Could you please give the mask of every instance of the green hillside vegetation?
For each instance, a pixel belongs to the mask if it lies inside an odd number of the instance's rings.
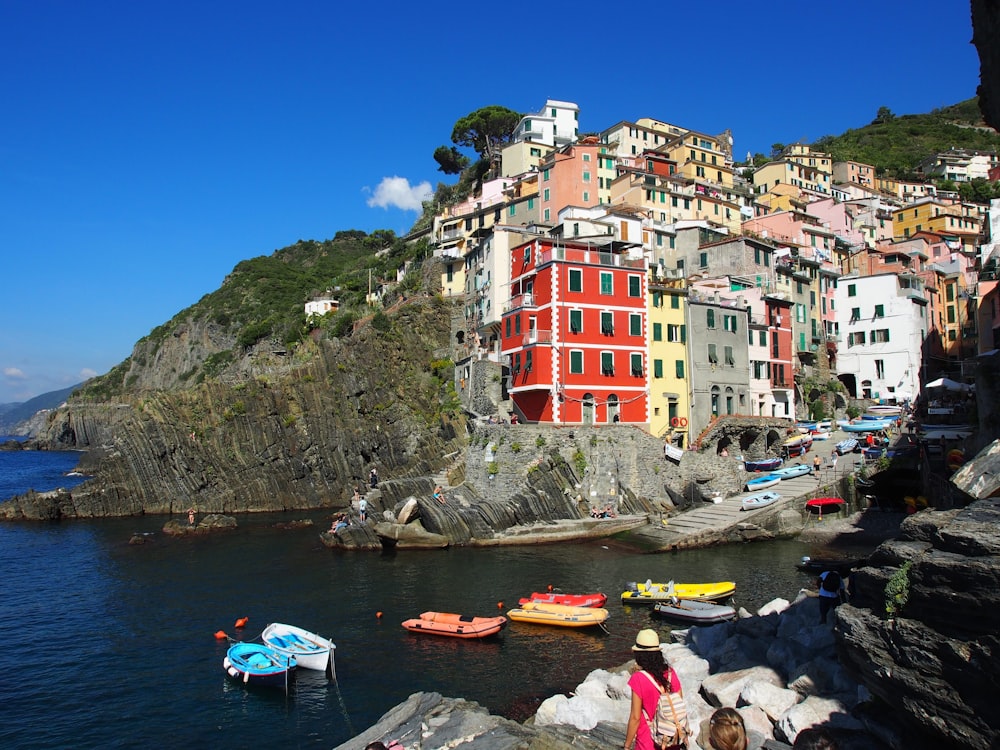
[[[982,121],[977,98],[973,98],[954,105],[934,110],[928,114],[895,116],[887,107],[880,108],[875,118],[869,125],[849,130],[839,136],[827,135],[811,144],[814,149],[830,153],[834,161],[856,161],[875,166],[878,173],[905,179],[916,177],[916,166],[923,159],[933,154],[953,148],[961,148],[988,151],[1000,151],[1000,135]]]
[[[221,287],[152,331],[137,344],[148,344],[144,351],[148,357],[188,320],[209,320],[236,340],[236,348],[215,354],[206,361],[200,371],[186,374],[186,379],[196,383],[215,375],[253,345],[267,340],[276,348],[295,347],[315,325],[338,337],[350,334],[355,321],[371,312],[365,301],[370,281],[373,288],[387,279],[395,282],[397,272],[408,261],[423,258],[427,253],[427,242],[407,243],[390,230],[377,230],[369,234],[359,230],[339,231],[331,241],[301,240],[272,254],[241,261],[226,278]],[[79,393],[84,399],[98,400],[108,397],[129,386],[123,381],[132,363],[131,356],[103,376],[90,381]],[[312,322],[306,320],[304,305],[309,299],[328,294],[340,302],[339,310]],[[403,293],[421,286],[419,274],[414,272],[403,279],[397,291]]]

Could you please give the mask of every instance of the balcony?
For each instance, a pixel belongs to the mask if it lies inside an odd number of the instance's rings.
[[[552,345],[552,332],[549,330],[541,330],[533,329],[521,335],[520,337],[516,336],[511,339],[515,346],[548,345]]]
[[[532,293],[513,295],[504,307],[504,312],[510,312],[517,309],[524,308],[533,308],[537,306]]]
[[[629,259],[619,254],[593,249],[555,247],[539,254],[538,266],[555,261],[562,261],[585,264],[645,270],[647,266],[645,258]]]

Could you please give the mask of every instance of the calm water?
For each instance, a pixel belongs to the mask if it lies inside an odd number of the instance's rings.
[[[794,570],[793,562],[813,551],[799,542],[774,542],[659,555],[637,555],[608,543],[480,550],[460,549],[392,554],[331,552],[320,544],[317,533],[328,524],[328,513],[240,516],[238,531],[199,538],[172,539],[160,533],[165,517],[64,522],[57,524],[0,523],[0,622],[7,644],[4,679],[0,680],[0,748],[89,748],[158,746],[173,747],[332,747],[371,725],[387,710],[420,689],[476,700],[496,712],[522,719],[542,697],[572,690],[592,669],[617,666],[627,660],[636,630],[663,622],[651,620],[647,609],[622,607],[617,597],[628,580],[737,581],[736,605],[754,609],[777,596],[790,597],[811,578]],[[512,623],[494,640],[468,642],[409,634],[398,623],[429,609],[489,615],[550,584],[568,591],[601,590],[610,595],[608,631],[582,632]],[[287,621],[331,637],[337,642],[337,683],[329,683],[320,675],[301,670],[291,693],[250,691],[226,681],[221,665],[227,644],[212,637],[217,629],[250,640],[270,621]],[[28,454],[0,454],[0,499],[39,483],[18,463],[21,485],[5,473],[15,470],[7,459]],[[276,523],[311,517],[317,526],[283,530]],[[54,454],[37,454],[39,475],[57,471],[48,463]],[[149,534],[146,545],[128,545],[133,533]],[[234,620],[247,615],[250,623],[242,634],[234,629]]]

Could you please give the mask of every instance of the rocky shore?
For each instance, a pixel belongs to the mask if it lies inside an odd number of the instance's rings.
[[[990,498],[955,511],[924,511],[904,519],[896,536],[883,542],[856,575],[852,601],[837,608],[828,625],[819,624],[818,601],[812,592],[801,591],[792,603],[776,599],[753,615],[743,611],[735,622],[674,632],[675,642],[662,646],[666,657],[679,673],[697,734],[695,746],[705,748],[703,723],[718,706],[737,707],[751,733],[751,748],[786,748],[804,727],[823,725],[835,735],[840,749],[961,747],[987,750],[1000,744],[1000,719],[991,707],[998,690],[1000,615],[994,601],[1000,588],[1000,500]],[[562,749],[572,746],[586,750],[622,746],[628,711],[628,663],[591,673],[570,695],[552,696],[523,724],[492,715],[479,705],[430,693],[415,694],[338,750],[362,750],[369,741],[398,739],[407,749],[431,747]],[[834,547],[857,534],[876,535],[894,530],[888,516],[866,524],[864,515],[851,522],[824,526],[825,541]],[[906,595],[893,595],[894,610],[887,612],[889,581]]]

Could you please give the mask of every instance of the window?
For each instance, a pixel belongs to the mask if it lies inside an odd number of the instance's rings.
[[[663,361],[659,359],[654,359],[654,378],[663,378]]]
[[[851,317],[850,323],[856,322],[860,320],[861,314],[861,308],[852,308]]]
[[[550,201],[550,190],[549,188],[545,188],[543,192],[543,201],[547,202]]]
[[[531,260],[531,245],[525,246],[524,255],[524,264],[530,264]]]
[[[724,330],[736,333],[737,329],[737,316],[725,314],[723,317],[724,326]]]
[[[708,362],[712,364],[718,364],[717,348],[717,344],[709,343],[708,346]]]
[[[699,255],[699,263],[701,268],[708,268],[708,252],[701,252]]]
[[[714,309],[708,308],[706,311],[706,322],[707,328],[711,329],[715,329],[715,313]]]
[[[653,323],[653,341],[658,342],[663,340],[662,335],[662,323]]]
[[[643,355],[640,353],[630,353],[630,365],[631,375],[634,377],[644,377],[643,364]]]
[[[550,216],[551,216],[549,208],[545,208],[543,212],[543,221],[547,222],[550,221]]]
[[[884,360],[877,359],[874,361],[876,374],[876,378],[883,379],[885,376]]]
[[[519,314],[514,317],[514,331],[515,335],[520,334],[521,332],[521,318]]]
[[[875,313],[874,318],[884,318],[884,305],[880,304],[875,305]]]
[[[889,342],[889,329],[879,329],[871,331],[871,343],[885,343]]]
[[[550,177],[550,170],[548,169],[544,169],[542,173],[543,179],[543,181],[549,181]]]
[[[613,352],[601,352],[601,371],[604,376],[614,376],[614,356]]]
[[[724,349],[725,364],[728,366],[734,366],[735,364],[733,350],[733,346],[725,346]]]
[[[569,357],[570,362],[569,367],[570,374],[584,374],[584,367],[583,350],[570,350]]]
[[[604,272],[602,271],[600,275],[600,294],[605,295],[611,295],[614,293],[613,286],[613,274],[610,272]]]
[[[767,347],[767,332],[762,330],[758,332],[759,336],[759,346],[763,347]]]
[[[569,269],[569,292],[582,292],[582,269]]]
[[[532,368],[533,356],[532,350],[528,349],[525,354],[525,372],[531,372]]]
[[[654,308],[661,308],[663,305],[663,296],[662,292],[654,291],[652,297],[652,303]]]
[[[614,330],[613,313],[608,311],[603,311],[600,313],[601,327],[601,333],[605,335],[614,335]]]
[[[684,360],[675,360],[675,374],[676,378],[680,379],[684,379],[685,375],[684,370]]]
[[[588,171],[584,171],[582,174],[582,181],[585,183],[589,183],[591,180],[591,173]]]
[[[671,309],[680,309],[680,300],[679,296],[675,295],[671,295],[671,306],[670,304]]]
[[[641,297],[641,276],[637,275],[629,275],[628,280],[628,293],[629,297],[637,298]]]
[[[848,287],[848,296],[852,297],[857,295],[856,284],[849,284]]]
[[[569,311],[569,319],[570,331],[573,333],[581,333],[582,331],[583,311],[579,309],[574,309]]]
[[[511,318],[507,317],[505,320],[505,338],[510,338],[511,334]]]
[[[630,336],[642,336],[642,315],[633,313],[629,317],[629,332]]]

